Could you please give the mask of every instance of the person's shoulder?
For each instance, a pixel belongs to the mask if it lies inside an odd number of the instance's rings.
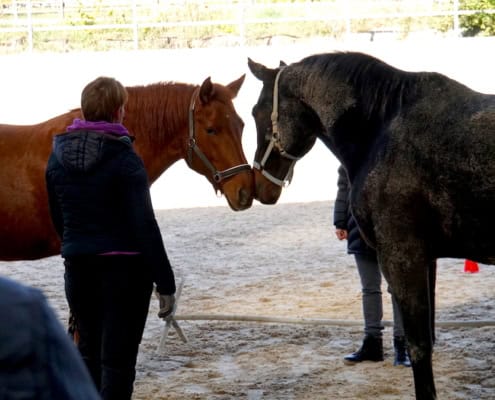
[[[32,287],[25,285],[5,277],[0,277],[0,304],[13,304],[21,302],[38,301],[39,298],[43,296],[41,291]]]
[[[41,290],[20,283],[0,276],[0,346],[0,359],[8,371],[8,384],[1,387],[0,392],[10,398],[20,398],[19,394],[23,393],[22,398],[36,398],[28,394],[36,395],[41,399],[76,399],[95,400],[99,398],[77,350],[70,341],[54,311],[49,305],[48,301]]]
[[[19,283],[0,276],[0,314],[3,318],[0,318],[0,358],[14,363],[24,359],[32,352],[35,345],[33,342],[33,332],[39,329],[40,317],[40,306],[46,300],[40,290]]]
[[[36,288],[22,284],[5,277],[0,277],[0,315],[2,315],[2,323],[11,324],[18,323],[22,324],[26,322],[25,319],[30,317],[28,316],[38,313],[40,305],[46,303],[46,299],[42,291]]]
[[[144,163],[142,159],[131,146],[129,146],[120,152],[120,159],[121,169],[124,174],[133,174],[139,172],[145,172],[145,168]]]

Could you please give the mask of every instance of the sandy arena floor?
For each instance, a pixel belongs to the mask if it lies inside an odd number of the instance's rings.
[[[331,202],[309,202],[266,206],[256,205],[248,211],[235,213],[226,207],[179,209],[156,211],[167,249],[178,276],[184,277],[185,284],[178,311],[181,315],[250,315],[295,318],[339,319],[357,321],[362,318],[358,275],[352,257],[345,254],[345,243],[337,241],[334,234]],[[163,324],[156,316],[157,304],[153,300],[139,356],[134,400],[164,399],[251,400],[414,399],[411,369],[392,367],[391,327],[385,330],[386,361],[379,363],[364,363],[354,366],[344,365],[342,356],[355,350],[362,340],[362,326],[298,325],[293,324],[215,321],[179,321],[190,341],[184,345],[173,331],[167,339],[165,354],[157,352]],[[449,400],[495,399],[494,327],[476,328],[438,328],[434,359],[434,368],[439,398]],[[437,293],[437,320],[488,320],[494,317],[495,268],[482,265],[478,274],[463,273],[463,260],[446,259],[439,262]],[[0,273],[41,288],[64,323],[68,313],[63,290],[63,268],[59,256],[36,261],[0,263]],[[384,283],[385,319],[391,320],[390,300]]]

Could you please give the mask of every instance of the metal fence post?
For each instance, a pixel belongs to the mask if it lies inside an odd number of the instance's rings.
[[[453,19],[454,35],[457,36],[455,37],[460,36],[460,31],[459,12],[459,0],[454,0],[454,8]]]
[[[136,0],[133,0],[132,3],[133,26],[133,38],[134,50],[138,50],[139,48],[139,41],[138,22],[137,7]]]
[[[239,28],[238,26],[239,34],[239,43],[240,47],[245,45],[246,37],[245,28],[246,30],[245,15],[245,0],[241,1],[240,0],[238,4],[239,10]]]
[[[349,40],[350,38],[352,28],[351,27],[351,5],[349,0],[344,0],[344,8],[345,28],[345,32],[346,40]]]
[[[31,54],[32,53],[33,49],[33,30],[32,9],[32,1],[28,0],[27,6],[28,20],[28,24],[27,28],[28,32],[28,50]]]

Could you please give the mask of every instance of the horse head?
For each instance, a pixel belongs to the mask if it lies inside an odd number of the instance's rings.
[[[306,105],[303,99],[292,86],[297,80],[293,80],[293,71],[282,62],[278,68],[272,69],[248,59],[248,65],[254,76],[264,83],[257,102],[252,111],[257,131],[257,146],[254,161],[255,198],[264,204],[274,204],[278,201],[283,187],[290,183],[295,163],[307,153],[315,143],[318,133],[321,129],[321,124],[317,116],[311,108]]]
[[[189,113],[189,133],[187,155],[186,161],[190,168],[203,175],[208,179],[216,190],[224,194],[230,207],[235,211],[247,209],[251,206],[254,194],[252,170],[246,159],[242,145],[242,134],[244,123],[234,108],[233,101],[244,81],[244,74],[240,78],[225,86],[211,82],[210,78],[205,79],[201,86],[194,92],[191,101]]]

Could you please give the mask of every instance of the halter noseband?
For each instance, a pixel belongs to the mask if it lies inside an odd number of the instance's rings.
[[[270,140],[260,162],[253,160],[253,167],[260,171],[260,173],[273,183],[281,187],[288,186],[292,179],[294,164],[301,158],[292,155],[283,149],[280,139],[278,127],[278,85],[280,76],[285,67],[281,66],[277,74],[274,82],[273,97],[273,106],[271,115],[272,133]],[[292,161],[287,173],[283,179],[279,179],[272,175],[265,168],[265,164],[274,148],[276,149],[281,157],[288,159]]]
[[[211,172],[214,182],[215,190],[221,190],[218,184],[222,181],[243,171],[247,170],[251,170],[251,166],[248,164],[241,164],[219,172],[208,159],[196,143],[195,134],[195,126],[194,115],[196,100],[198,96],[199,88],[193,92],[191,99],[188,116],[189,133],[188,142],[188,147],[187,151],[188,155],[187,163],[192,167],[193,151]]]

